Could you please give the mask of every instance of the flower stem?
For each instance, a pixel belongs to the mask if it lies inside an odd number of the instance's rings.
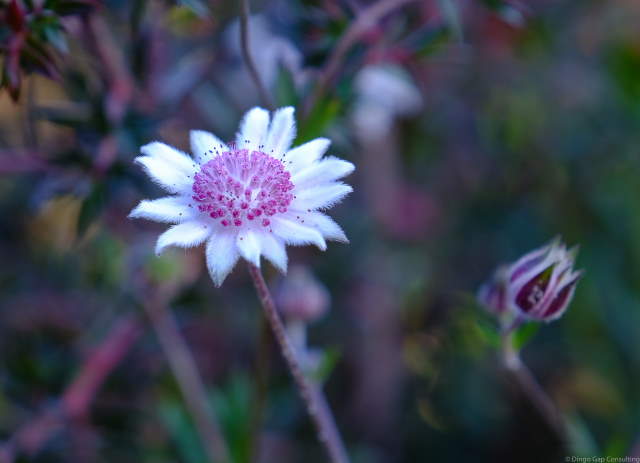
[[[567,439],[567,433],[566,424],[561,414],[551,399],[538,382],[532,372],[522,361],[517,351],[513,345],[513,330],[502,335],[502,362],[504,367],[523,393],[536,409],[540,415],[547,423],[553,432],[557,435],[561,442],[565,443]]]
[[[214,412],[207,399],[205,387],[194,360],[171,312],[163,301],[144,304],[146,310],[171,369],[178,383],[188,409],[193,419],[208,458],[213,463],[230,463],[229,453],[224,438],[215,418]]]
[[[261,423],[263,419],[267,402],[267,395],[269,375],[271,336],[268,323],[262,315],[260,319],[258,350],[256,353],[254,372],[255,377],[254,386],[252,413],[250,427],[249,454],[248,463],[259,460],[260,435]]]
[[[249,44],[249,21],[250,11],[249,0],[242,0],[240,20],[240,38],[242,55],[249,74],[255,85],[261,99],[263,103],[269,110],[273,111],[275,107],[267,90],[259,74],[252,56]]]
[[[513,339],[511,336],[525,321],[524,317],[518,315],[514,318],[508,323],[503,323],[501,330],[501,334],[503,339],[503,343],[508,341],[511,345],[508,349],[513,349],[512,343]]]
[[[310,416],[315,425],[319,440],[324,446],[332,463],[348,463],[349,461],[345,448],[330,409],[318,385],[309,380],[305,375],[299,362],[294,348],[286,333],[285,328],[276,308],[265,281],[259,268],[252,264],[247,264],[266,317],[270,324],[283,356],[287,364]]]

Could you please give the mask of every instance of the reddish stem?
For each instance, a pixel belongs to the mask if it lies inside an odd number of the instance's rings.
[[[65,391],[59,404],[46,410],[41,414],[20,427],[0,449],[0,463],[10,463],[14,461],[19,450],[25,450],[30,456],[34,454],[69,421],[86,418],[91,405],[104,382],[126,355],[139,337],[142,331],[139,320],[135,317],[130,316],[119,321],[103,341],[87,358],[75,378]]]
[[[326,64],[318,77],[316,86],[302,105],[302,112],[304,117],[308,117],[311,111],[333,82],[340,69],[342,62],[345,58],[348,52],[369,29],[384,17],[395,9],[416,0],[378,0],[359,13],[354,21],[347,29],[336,44],[327,60]]]
[[[64,409],[67,415],[76,418],[84,418],[89,411],[89,407],[97,392],[108,376],[122,360],[141,333],[141,328],[137,319],[132,317],[120,321],[101,345],[90,354],[83,368],[66,390],[62,399]]]
[[[265,281],[259,268],[249,263],[249,270],[251,275],[266,317],[270,324],[283,356],[296,384],[310,416],[316,428],[319,440],[323,444],[332,463],[348,463],[349,459],[331,411],[318,385],[310,381],[304,373],[296,354],[295,349],[288,337],[283,323],[278,313]]]

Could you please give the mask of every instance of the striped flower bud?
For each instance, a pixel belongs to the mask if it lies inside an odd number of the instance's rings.
[[[573,269],[577,248],[569,249],[557,238],[549,244],[527,254],[511,265],[508,271],[508,298],[516,312],[528,319],[548,322],[559,318],[567,308],[573,296],[576,285],[583,273]]]

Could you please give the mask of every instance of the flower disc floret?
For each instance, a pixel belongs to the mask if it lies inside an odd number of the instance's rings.
[[[192,198],[197,205],[198,210],[215,220],[225,227],[251,227],[255,224],[267,228],[270,224],[270,217],[287,212],[294,197],[293,193],[294,185],[291,180],[291,175],[280,160],[260,151],[251,151],[243,149],[224,152],[202,165],[198,173],[194,177]]]

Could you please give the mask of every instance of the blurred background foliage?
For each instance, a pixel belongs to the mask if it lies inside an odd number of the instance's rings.
[[[640,455],[640,126],[640,4],[632,0],[579,1],[424,0],[399,8],[368,28],[341,61],[338,74],[307,114],[301,111],[332,51],[369,2],[362,0],[254,1],[249,40],[258,70],[277,104],[297,106],[298,142],[322,135],[333,139],[332,153],[356,163],[353,195],[331,212],[350,237],[351,245],[332,244],[324,254],[310,248],[290,249],[290,261],[307,266],[331,293],[331,312],[309,328],[310,344],[334,353],[335,366],[327,375],[326,391],[355,462],[480,461],[559,461],[565,455]],[[188,130],[204,128],[230,140],[243,110],[261,103],[240,56],[236,1],[4,0],[0,2],[1,91],[0,96],[0,390],[0,441],[59,404],[83,364],[119,322],[141,323],[141,330],[93,397],[88,411],[53,430],[42,443],[18,449],[17,461],[202,462],[207,455],[142,307],[161,293],[170,305],[207,385],[209,397],[222,422],[235,462],[249,461],[260,310],[247,273],[240,265],[219,291],[210,283],[199,251],[175,250],[158,259],[152,253],[160,225],[128,221],[126,215],[142,197],[157,197],[158,191],[132,163],[141,145],[157,138],[188,151]],[[568,447],[558,441],[531,405],[509,384],[496,361],[495,323],[473,303],[476,288],[499,265],[557,236],[581,247],[577,265],[587,271],[564,318],[535,332],[524,348],[524,358],[572,425]],[[323,461],[322,453],[278,354],[271,345],[271,375],[259,453],[263,462]],[[276,287],[284,278],[267,266],[267,278]]]

